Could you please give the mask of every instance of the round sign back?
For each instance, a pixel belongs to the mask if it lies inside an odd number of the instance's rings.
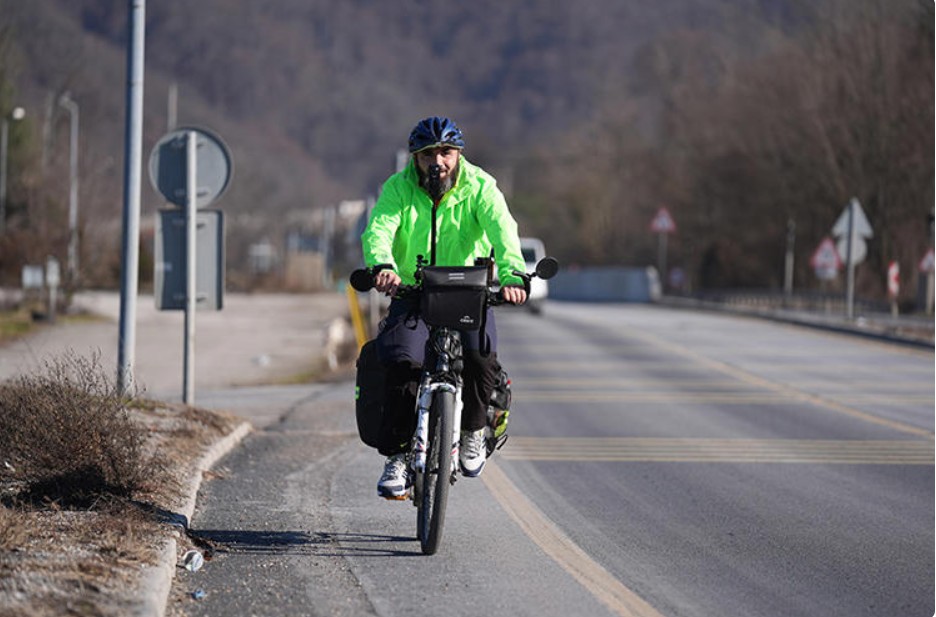
[[[187,175],[187,142],[189,134],[194,134],[196,139],[196,178],[197,190],[196,207],[201,208],[210,205],[222,194],[229,184],[232,173],[232,160],[228,148],[218,136],[204,129],[191,127],[183,127],[166,134],[157,142],[151,153],[149,163],[149,174],[152,185],[169,202],[179,206],[185,206],[187,197],[186,179]]]

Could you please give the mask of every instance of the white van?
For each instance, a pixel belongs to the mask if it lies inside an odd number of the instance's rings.
[[[537,238],[525,237],[520,238],[521,250],[525,264],[526,271],[530,272],[534,271],[537,262],[546,256],[545,246],[541,240]],[[535,276],[531,281],[530,292],[526,305],[532,313],[537,314],[541,313],[548,295],[548,281]]]

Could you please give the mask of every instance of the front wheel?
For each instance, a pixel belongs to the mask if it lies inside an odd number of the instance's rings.
[[[417,477],[418,486],[417,517],[417,533],[423,553],[428,555],[435,554],[441,542],[446,507],[452,467],[452,458],[454,410],[454,392],[439,390],[434,393],[430,409],[426,467],[424,472]]]

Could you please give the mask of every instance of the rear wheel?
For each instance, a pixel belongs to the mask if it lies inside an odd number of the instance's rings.
[[[454,393],[440,390],[434,394],[429,414],[428,450],[425,471],[417,477],[418,486],[417,517],[417,533],[423,554],[431,555],[436,552],[441,542],[446,507],[452,467],[452,450],[454,407]]]

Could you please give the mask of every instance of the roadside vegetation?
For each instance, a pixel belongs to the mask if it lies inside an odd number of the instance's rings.
[[[0,443],[4,443],[2,476],[14,502],[36,505],[51,503],[67,508],[86,508],[116,498],[128,499],[141,489],[145,479],[154,476],[154,459],[145,455],[143,429],[130,418],[128,406],[132,399],[123,397],[104,375],[97,357],[87,358],[68,354],[64,358],[46,362],[42,370],[34,374],[23,376],[0,388]]]
[[[241,421],[226,415],[180,405],[170,405],[121,394],[102,369],[98,358],[68,354],[46,361],[39,370],[0,385],[0,617],[74,614],[89,615],[124,615],[134,611],[135,589],[144,566],[154,564],[175,530],[173,514],[179,511],[205,449],[232,430]]]
[[[31,316],[29,312],[23,309],[9,311],[0,311],[0,343],[25,335],[32,331],[34,324]]]

